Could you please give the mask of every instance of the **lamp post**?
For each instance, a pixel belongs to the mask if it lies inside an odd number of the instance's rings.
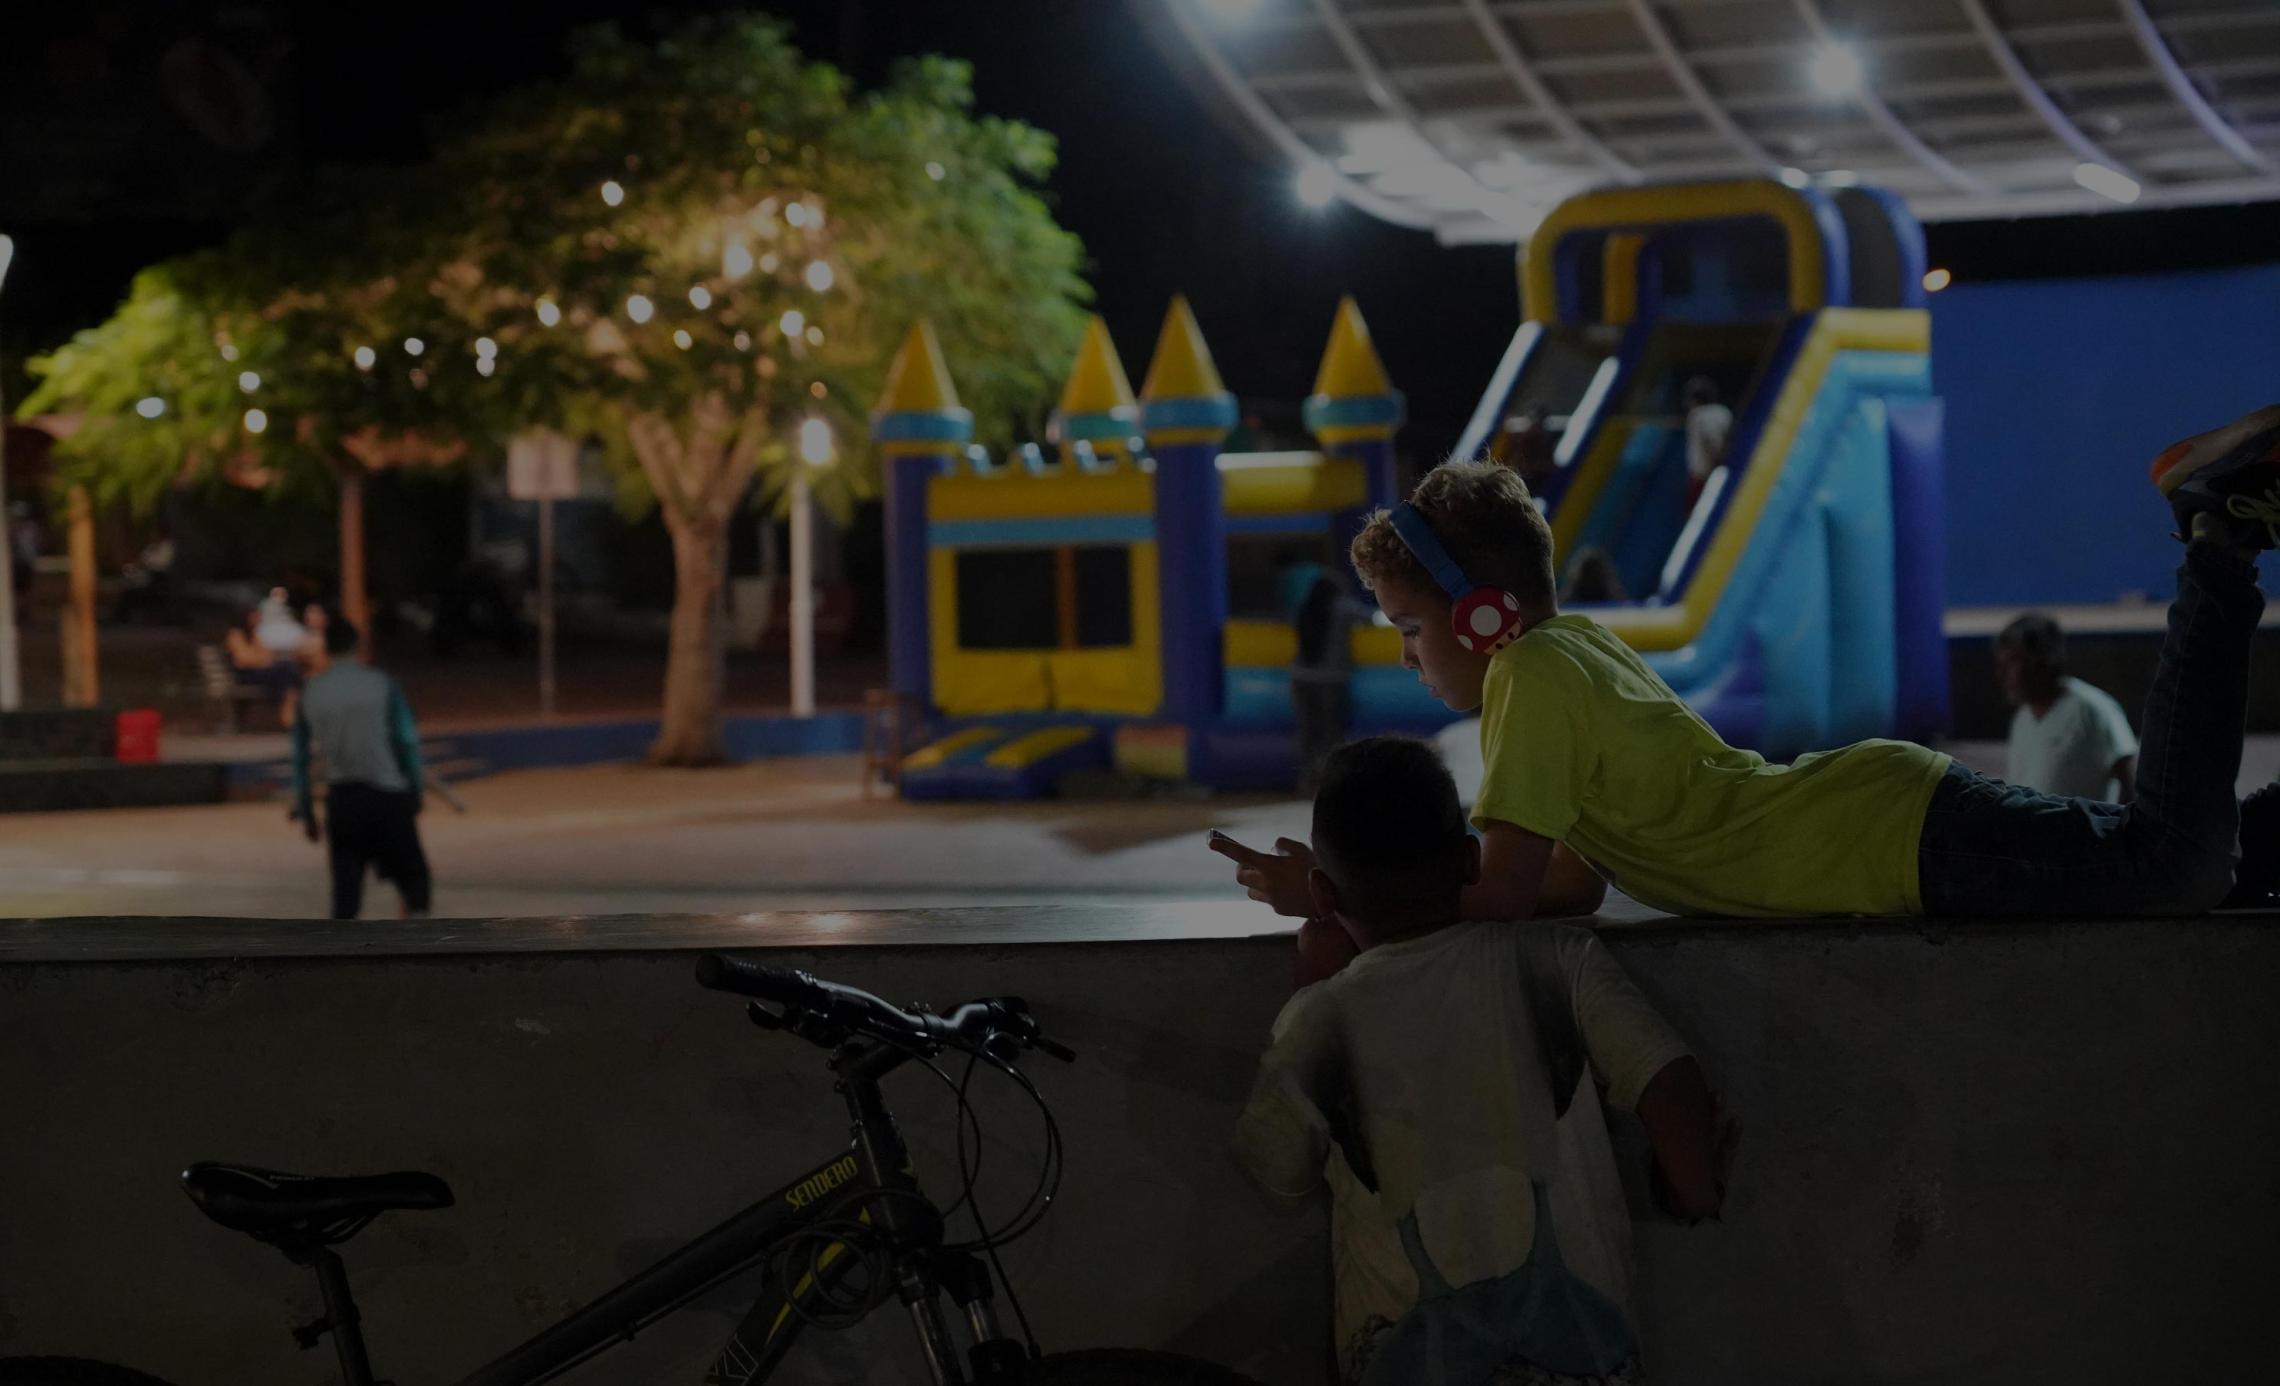
[[[807,469],[829,466],[836,458],[836,443],[828,421],[814,416],[799,425],[797,457],[790,484],[790,572],[789,623],[791,712],[794,717],[813,717],[815,710],[813,547],[813,500]]]
[[[16,599],[14,588],[14,527],[8,511],[6,480],[6,412],[4,384],[0,384],[0,527],[0,548],[5,550],[5,562],[0,562],[0,712],[17,711],[21,702],[20,672],[17,646]],[[15,251],[12,237],[0,233],[0,288],[4,284]]]

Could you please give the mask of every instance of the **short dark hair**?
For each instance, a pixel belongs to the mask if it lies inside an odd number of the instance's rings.
[[[2014,619],[1997,636],[1997,649],[2016,651],[2030,666],[2056,674],[2065,671],[2065,649],[2062,629],[2054,618],[2039,612],[2031,612]]]
[[[325,629],[324,642],[327,654],[338,655],[354,652],[359,645],[360,631],[352,622],[342,617],[335,616],[328,620]]]
[[[1342,909],[1364,922],[1407,915],[1441,904],[1453,906],[1465,883],[1467,828],[1452,776],[1432,745],[1412,738],[1379,736],[1348,743],[1329,756],[1314,804],[1311,841],[1320,867],[1338,888]]]

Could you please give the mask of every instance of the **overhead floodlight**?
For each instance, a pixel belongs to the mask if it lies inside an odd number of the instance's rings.
[[[1779,173],[1779,178],[1782,183],[1794,189],[1805,189],[1811,185],[1811,175],[1801,168],[1793,167],[1783,167]]]
[[[1301,203],[1310,208],[1325,208],[1336,196],[1337,176],[1327,164],[1312,162],[1303,167],[1296,176],[1294,187],[1296,196]]]
[[[2074,174],[2075,181],[2084,188],[2123,204],[2132,204],[2138,201],[2142,193],[2141,184],[2106,165],[2085,162],[2077,165]]]
[[[1849,98],[1858,95],[1864,87],[1865,70],[1858,50],[1848,43],[1832,40],[1825,40],[1815,45],[1808,62],[1808,75],[1814,89],[1822,96],[1833,99]]]

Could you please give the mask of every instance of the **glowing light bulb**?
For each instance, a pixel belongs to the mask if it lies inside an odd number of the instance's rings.
[[[689,300],[694,307],[700,310],[708,309],[714,299],[709,289],[702,285],[696,285],[691,287],[688,294]]]
[[[829,262],[818,260],[810,263],[805,270],[804,279],[810,289],[819,293],[829,291],[835,283],[835,272]]]
[[[1825,41],[1816,45],[1808,62],[1808,77],[1814,89],[1825,98],[1837,99],[1857,95],[1864,86],[1864,69],[1860,53],[1849,44],[1836,41]]]
[[[476,369],[479,375],[487,378],[493,375],[496,369],[496,358],[487,356],[479,359],[476,364]]]
[[[1301,204],[1314,208],[1326,207],[1336,196],[1337,179],[1332,169],[1325,163],[1316,162],[1307,164],[1299,173],[1295,181],[1295,192]]]
[[[478,338],[475,344],[475,349],[479,358],[487,359],[496,355],[498,350],[497,343],[487,336]]]
[[[811,345],[822,346],[826,338],[820,326],[811,324],[807,327],[804,336]]]
[[[760,270],[765,273],[773,274],[781,265],[781,258],[776,252],[771,251],[763,253],[758,262]]]
[[[623,203],[625,195],[623,187],[613,179],[603,183],[600,190],[601,196],[606,205],[615,208]]]
[[[752,339],[749,333],[745,331],[739,331],[734,335],[733,344],[739,352],[748,352],[752,344]]]
[[[723,251],[722,267],[724,276],[733,279],[741,278],[751,272],[754,266],[754,260],[750,249],[741,243],[730,242]]]
[[[560,308],[550,299],[540,299],[535,306],[536,315],[543,325],[550,327],[558,325],[562,317]]]
[[[377,353],[373,348],[367,345],[360,345],[353,351],[353,361],[359,370],[370,371],[377,362]]]
[[[946,168],[941,162],[929,160],[925,165],[925,172],[930,180],[938,182],[943,181],[946,177]]]
[[[2107,166],[2085,162],[2078,165],[2074,172],[2075,181],[2084,188],[2123,204],[2132,204],[2139,200],[2143,189],[2137,181]]]
[[[164,401],[156,396],[148,396],[139,401],[136,406],[136,411],[142,418],[154,420],[163,416],[166,409]]]
[[[255,371],[248,370],[240,373],[238,383],[243,392],[252,393],[258,390],[261,384],[261,376]]]
[[[634,294],[626,301],[626,313],[637,324],[647,323],[654,315],[654,305],[650,299],[640,294]]]
[[[780,319],[779,326],[786,337],[795,337],[801,335],[806,325],[805,315],[799,309],[787,309]]]
[[[834,458],[835,446],[829,423],[822,418],[810,417],[802,422],[798,431],[798,448],[802,460],[810,466],[825,466]]]
[[[685,351],[690,349],[693,345],[693,336],[685,329],[677,329],[672,336],[677,347]]]
[[[219,348],[220,354],[225,361],[234,362],[238,359],[239,354],[238,350],[233,344],[224,343]]]
[[[267,414],[259,408],[247,409],[243,417],[244,428],[250,433],[259,434],[264,432],[268,424]]]
[[[426,349],[424,341],[416,337],[406,339],[403,345],[405,351],[410,355],[416,358],[422,355]]]

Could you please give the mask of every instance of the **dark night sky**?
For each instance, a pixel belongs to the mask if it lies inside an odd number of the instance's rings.
[[[1101,308],[1136,379],[1170,292],[1188,292],[1231,388],[1251,397],[1294,400],[1305,392],[1338,294],[1356,293],[1395,380],[1410,394],[1420,448],[1448,446],[1517,317],[1509,250],[1449,248],[1343,208],[1310,214],[1291,198],[1287,177],[1206,109],[1174,73],[1125,0],[781,0],[752,6],[791,18],[804,49],[871,79],[900,55],[933,50],[973,60],[981,109],[1033,122],[1060,137],[1063,162],[1052,189],[1059,218],[1085,240]],[[581,23],[616,18],[635,28],[659,17],[725,6],[698,1],[558,0],[550,5],[316,5],[283,0],[86,0],[26,17],[0,61],[0,92],[129,49],[152,31],[187,25],[276,64],[280,103],[274,139],[253,162],[269,177],[309,160],[416,160],[434,123],[461,102],[558,68],[562,37]],[[26,198],[25,187],[84,172],[67,152],[81,127],[64,126],[60,142],[25,137],[22,105],[0,94],[0,122],[14,118],[17,134],[0,138],[0,224],[18,235],[22,253],[0,321],[11,358],[104,316],[136,266],[219,237],[244,201],[227,178],[197,183],[149,139],[111,134],[105,148],[146,178],[173,177],[159,206],[113,196],[85,203],[94,210],[55,217],[56,196]],[[1963,280],[2183,268],[2270,259],[2280,239],[2280,205],[1932,227],[1933,258]],[[112,129],[118,103],[83,103],[84,129]],[[131,96],[135,63],[115,63]]]

